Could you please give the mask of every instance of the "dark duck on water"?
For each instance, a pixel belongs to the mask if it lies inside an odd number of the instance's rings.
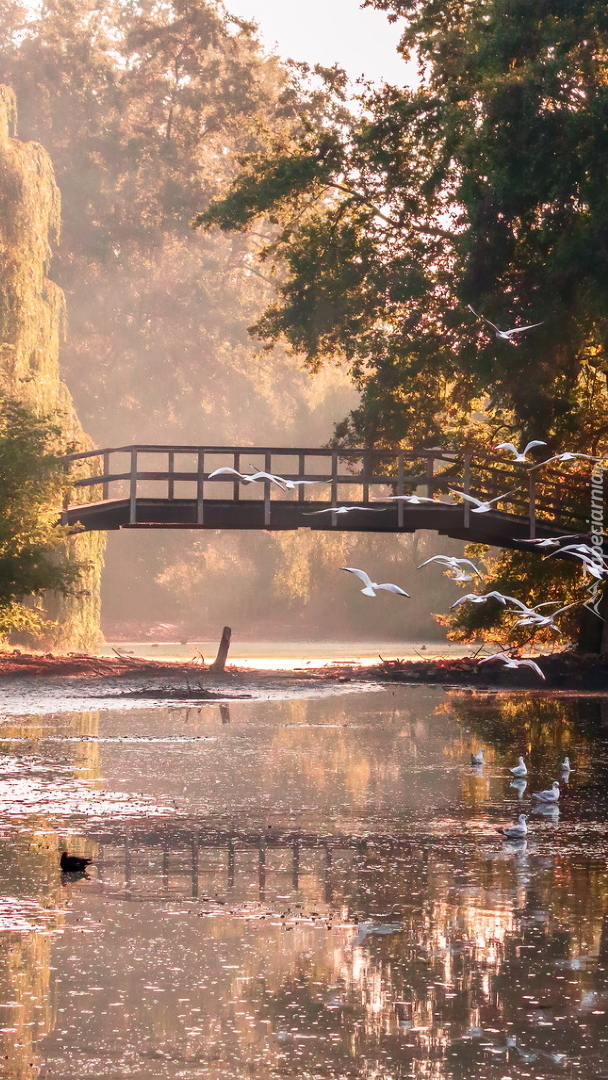
[[[72,855],[65,851],[63,851],[60,858],[60,866],[62,871],[67,872],[84,872],[89,864],[91,864],[93,860],[89,858]]]

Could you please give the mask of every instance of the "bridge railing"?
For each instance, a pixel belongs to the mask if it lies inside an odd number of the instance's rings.
[[[524,466],[494,456],[432,448],[427,450],[257,447],[232,447],[140,444],[77,453],[65,459],[73,474],[75,489],[93,489],[102,501],[128,500],[130,524],[136,525],[138,500],[155,497],[170,501],[187,500],[196,502],[196,524],[205,524],[205,503],[210,500],[257,501],[264,503],[264,526],[271,527],[273,501],[286,499],[324,504],[335,509],[346,503],[366,504],[384,500],[389,495],[419,495],[463,506],[451,489],[485,499],[512,492],[498,507],[530,522],[530,536],[535,536],[536,522],[544,520],[566,525],[574,531],[587,531],[584,466],[570,473],[554,467],[529,472]],[[250,484],[229,473],[210,479],[210,474],[222,466],[243,474],[260,470],[291,481],[306,480],[308,484],[284,491],[269,480]],[[397,502],[398,528],[404,525],[406,509],[402,501]],[[464,528],[469,526],[471,507],[465,500],[463,511]],[[79,475],[79,463],[86,463],[87,475]],[[334,526],[338,517],[331,515]],[[99,466],[91,467],[96,458]]]

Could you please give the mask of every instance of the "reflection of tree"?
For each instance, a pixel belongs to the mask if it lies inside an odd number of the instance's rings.
[[[38,1045],[55,1023],[51,985],[51,955],[54,935],[61,932],[65,924],[66,892],[58,867],[59,834],[49,822],[45,805],[22,811],[27,826],[11,834],[9,843],[0,844],[0,1000],[3,1006],[0,1018],[0,1040],[1,1074],[13,1080],[35,1077],[41,1064]],[[39,760],[36,752],[52,726],[53,734],[95,735],[98,729],[99,713],[63,714],[50,723],[49,716],[22,717],[2,723],[2,783],[8,783],[16,773],[26,784],[31,766]],[[73,743],[70,764],[78,779],[90,783],[99,783],[99,745],[92,739]],[[86,849],[73,838],[70,846],[77,851]],[[48,772],[52,774],[54,765],[48,764]]]

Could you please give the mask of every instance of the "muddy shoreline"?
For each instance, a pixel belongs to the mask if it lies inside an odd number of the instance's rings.
[[[608,656],[582,655],[567,652],[534,658],[545,675],[544,681],[530,669],[507,670],[499,661],[481,665],[475,657],[386,661],[363,666],[345,663],[322,667],[266,671],[230,667],[221,675],[196,662],[171,662],[149,659],[99,657],[87,654],[45,654],[8,650],[0,654],[0,690],[14,688],[16,683],[52,683],[56,686],[78,683],[92,698],[101,696],[107,687],[123,696],[186,701],[238,699],[265,691],[299,692],[314,687],[328,689],[350,683],[369,684],[411,683],[481,689],[503,689],[567,690],[581,692],[608,692]]]

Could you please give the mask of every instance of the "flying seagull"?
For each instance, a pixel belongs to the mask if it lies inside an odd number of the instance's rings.
[[[258,472],[251,474],[244,474],[233,468],[227,467],[222,467],[209,474],[208,480],[211,480],[220,475],[233,475],[239,477],[243,482],[248,483],[266,479],[285,490],[287,482],[281,478],[264,472]]]
[[[512,443],[505,443],[499,444],[493,449],[498,450],[511,450],[514,456],[514,462],[519,463],[523,463],[527,462],[527,456],[526,456],[530,449],[539,446],[547,446],[546,442],[535,440],[528,443],[522,451],[518,451]]]
[[[598,461],[602,459],[588,454],[571,452],[563,452],[563,453],[553,456],[533,467],[534,471],[535,470],[554,461],[567,462],[579,458],[594,461]]]
[[[364,583],[364,588],[360,591],[367,596],[375,596],[377,590],[383,590],[397,594],[402,596],[409,597],[409,594],[396,585],[391,583],[385,583],[379,584],[372,581],[367,573],[360,569],[345,567],[340,568],[354,574]]]
[[[528,610],[524,604],[517,599],[494,590],[485,594],[474,594],[472,593],[466,594],[457,599],[451,606],[451,608],[458,606],[465,601],[469,601],[473,603],[481,603],[492,598],[496,599],[503,605],[510,601],[518,607],[521,611],[527,612]]]
[[[357,510],[373,512],[382,512],[386,511],[386,507],[375,508],[364,506],[357,506],[349,505],[351,506],[329,507],[317,511],[304,513],[304,516],[314,516],[314,515],[327,513],[344,514],[351,512],[349,511]]]
[[[480,749],[474,754],[470,754],[471,760],[471,766],[479,766],[484,764],[484,750]]]
[[[484,316],[477,313],[469,303],[468,308],[479,319],[481,319],[494,329],[496,337],[514,344],[513,336],[544,324],[542,322],[502,331],[492,322]]]
[[[527,820],[527,815],[521,814],[518,819],[518,824],[504,828],[499,828],[498,832],[504,835],[505,839],[524,839],[526,836],[528,831],[526,822]]]
[[[484,658],[478,662],[483,663],[496,659],[502,660],[505,668],[516,669],[520,667],[528,667],[533,670],[544,680],[546,677],[539,666],[533,661],[529,659],[519,659],[507,656],[505,653],[498,653]]]
[[[476,576],[481,579],[483,577],[473,562],[467,559],[461,559],[454,557],[450,557],[443,555],[437,555],[428,559],[418,566],[419,569],[433,562],[438,562],[459,574],[458,580],[463,582],[473,580],[473,575],[462,572],[461,567],[466,566],[470,567]]]
[[[497,503],[506,499],[511,495],[516,493],[519,489],[514,489],[493,499],[485,501],[478,499],[465,493],[449,488],[450,492],[475,505],[471,512],[474,513],[482,513],[490,511],[493,504]]]
[[[413,505],[419,505],[425,503],[444,505],[450,506],[452,503],[442,500],[433,498],[414,495],[395,495],[391,496],[387,496],[381,499],[375,499],[372,501],[402,501],[407,502]]]

